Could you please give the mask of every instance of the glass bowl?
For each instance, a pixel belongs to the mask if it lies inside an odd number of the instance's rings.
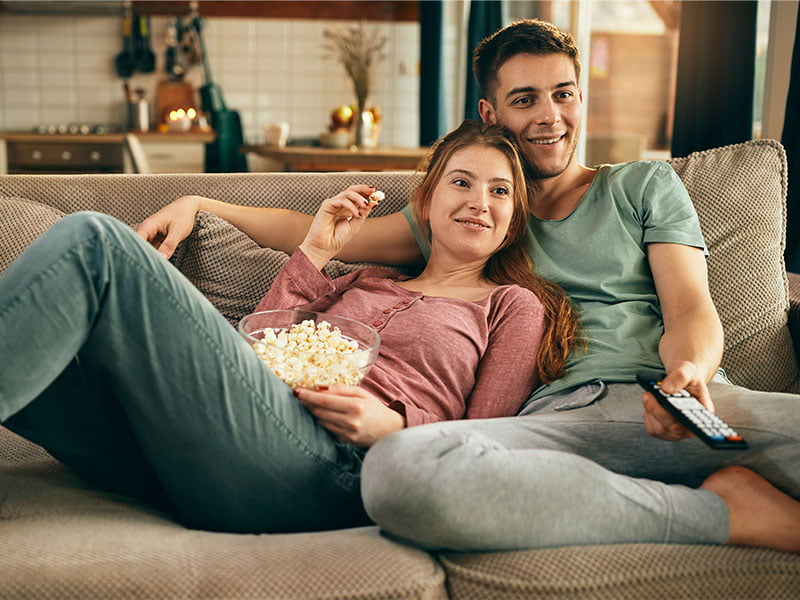
[[[323,313],[295,310],[269,310],[249,314],[239,321],[238,331],[273,372],[291,388],[301,387],[313,389],[333,384],[357,385],[377,360],[381,337],[374,329],[355,320]]]

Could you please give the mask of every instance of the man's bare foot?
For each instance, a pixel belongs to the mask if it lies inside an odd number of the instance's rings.
[[[734,466],[725,468],[709,476],[700,487],[713,492],[720,496],[729,508],[730,532],[729,544],[765,547],[794,552],[800,552],[800,503],[777,489],[765,479],[751,470],[741,466]]]

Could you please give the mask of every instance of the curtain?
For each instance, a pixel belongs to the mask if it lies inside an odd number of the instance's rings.
[[[681,157],[693,152],[752,139],[753,100],[755,61],[757,2],[752,0],[732,1],[703,1],[682,2],[681,10],[678,67],[672,146],[672,156]]]
[[[447,129],[445,94],[444,90],[443,21],[443,5],[441,0],[428,0],[419,3],[420,41],[420,86],[419,95],[420,117],[420,145],[427,146],[445,134]]]
[[[781,141],[787,153],[788,167],[787,231],[786,261],[788,270],[795,273],[800,273],[800,118],[796,109],[800,106],[800,10],[798,10],[797,25],[796,27],[789,88],[787,96],[784,124]]]
[[[479,88],[471,69],[472,53],[477,44],[487,36],[504,26],[503,17],[503,0],[472,0],[470,4],[467,37],[467,67],[465,106],[465,117],[479,121],[478,102],[481,97]]]

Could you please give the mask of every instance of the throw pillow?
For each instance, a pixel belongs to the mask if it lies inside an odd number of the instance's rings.
[[[284,252],[260,246],[247,235],[227,221],[209,212],[199,211],[193,231],[178,247],[172,259],[173,264],[207,297],[232,325],[236,325],[240,319],[251,312],[268,290],[275,277],[288,260],[289,255]],[[332,259],[324,270],[333,278],[368,265],[368,263],[347,263]]]
[[[4,215],[0,221],[0,239],[4,240],[0,248],[0,272],[5,271],[8,267],[30,243],[66,214],[61,211],[48,205],[20,197],[0,197],[0,214]]]
[[[669,161],[683,181],[695,206],[710,254],[708,261],[710,290],[725,330],[725,348],[722,365],[732,382],[753,389],[779,392],[786,389],[798,375],[798,367],[787,323],[789,301],[783,256],[785,240],[787,173],[785,153],[781,145],[773,140],[755,140],[700,152]]]

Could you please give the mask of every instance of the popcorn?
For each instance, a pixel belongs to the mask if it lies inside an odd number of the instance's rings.
[[[338,327],[333,327],[326,321],[315,322],[312,318],[292,325],[288,331],[269,328],[263,330],[264,338],[252,346],[255,352],[279,378],[292,388],[301,387],[313,389],[323,385],[338,384],[356,385],[360,381],[364,368],[368,366],[369,352],[359,352],[359,342],[344,337]]]
[[[385,193],[379,190],[375,190],[368,198],[368,200],[375,203],[376,205],[385,199]]]

